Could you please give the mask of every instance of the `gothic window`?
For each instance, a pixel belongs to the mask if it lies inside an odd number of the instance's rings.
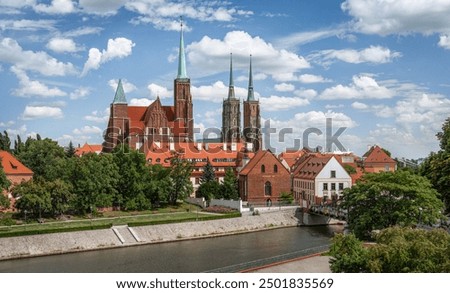
[[[273,170],[274,168],[274,173],[278,173],[278,166],[276,165],[274,165]]]
[[[265,196],[271,196],[272,194],[272,187],[270,182],[268,181],[267,181],[264,186],[265,194]]]
[[[261,173],[265,173],[265,165],[261,165]]]

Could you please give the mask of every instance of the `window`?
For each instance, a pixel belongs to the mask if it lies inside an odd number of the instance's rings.
[[[261,165],[261,173],[265,173],[265,165]]]
[[[344,183],[339,183],[339,190],[343,190],[344,188]]]
[[[331,170],[330,173],[330,178],[336,178],[336,171],[335,170]]]
[[[271,196],[272,194],[272,187],[270,182],[266,182],[265,185],[265,195],[267,196]]]
[[[328,190],[328,183],[323,183],[323,190],[326,191]]]
[[[390,171],[390,169],[389,165],[385,165],[385,169],[384,167],[385,171]]]
[[[331,190],[336,190],[336,183],[331,183]]]
[[[278,166],[276,165],[274,165],[273,170],[274,168],[274,173],[278,173]]]

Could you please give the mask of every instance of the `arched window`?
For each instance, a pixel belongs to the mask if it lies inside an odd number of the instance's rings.
[[[265,165],[261,165],[261,173],[265,173]]]
[[[156,161],[156,163],[160,163],[161,159],[159,158],[157,158]]]
[[[265,192],[265,196],[271,196],[272,194],[272,187],[270,182],[268,180],[265,184],[264,188]]]
[[[273,168],[274,172],[274,173],[278,173],[278,166],[276,165],[275,164]]]

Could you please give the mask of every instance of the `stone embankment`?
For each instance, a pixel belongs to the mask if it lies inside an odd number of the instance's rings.
[[[0,260],[48,255],[93,250],[122,247],[184,240],[219,236],[277,228],[297,226],[299,221],[296,215],[296,209],[262,213],[256,216],[246,215],[238,218],[182,223],[147,226],[136,227],[118,226],[103,230],[85,231],[4,238],[0,238]]]

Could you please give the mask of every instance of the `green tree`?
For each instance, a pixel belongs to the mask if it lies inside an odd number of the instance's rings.
[[[200,198],[202,197],[207,201],[208,201],[214,198],[218,198],[221,193],[222,189],[220,183],[214,180],[215,181],[207,181],[201,184],[198,189],[197,191],[197,195],[196,196]]]
[[[230,199],[237,200],[239,199],[238,186],[238,181],[236,176],[235,173],[232,168],[227,168],[226,171],[225,175],[224,180],[221,186],[221,195],[222,195],[224,199]]]
[[[432,187],[429,181],[425,178],[411,173],[407,171],[398,171],[394,173],[386,172],[370,174],[366,174],[359,183],[355,185],[350,189],[345,189],[342,201],[342,207],[348,210],[348,217],[347,221],[350,228],[358,238],[363,239],[369,238],[373,230],[386,228],[397,225],[408,226],[416,224],[420,222],[426,224],[435,224],[441,217],[441,212],[444,204],[438,199],[438,193]]]
[[[57,142],[47,138],[42,140],[36,140],[28,138],[25,144],[24,148],[18,155],[18,159],[26,166],[31,169],[34,173],[34,178],[43,178],[49,180],[54,179],[49,177],[48,173],[52,166],[56,164],[59,159],[65,158],[65,153],[63,148],[59,146]]]
[[[143,179],[145,183],[144,193],[146,198],[149,200],[152,207],[156,207],[160,205],[160,202],[166,200],[169,196],[169,192],[172,181],[170,175],[171,170],[169,168],[165,168],[158,164],[147,166],[148,170],[145,175]]]
[[[190,180],[190,176],[192,171],[192,163],[177,156],[176,156],[171,159],[171,169],[169,174],[169,178],[166,182],[168,186],[167,185],[166,199],[169,204],[174,205],[176,204],[178,200],[181,200],[187,197],[193,192],[193,188],[192,183]]]
[[[114,149],[113,154],[114,162],[118,168],[119,174],[116,187],[117,191],[117,195],[114,201],[115,206],[118,206],[127,210],[144,210],[150,208],[150,203],[145,194],[145,190],[147,186],[146,180],[150,180],[152,179],[145,175],[150,171],[146,166],[145,155],[135,150],[131,150],[128,145],[119,145]]]
[[[377,243],[365,246],[352,234],[346,235],[338,234],[333,239],[329,254],[331,256],[330,261],[330,267],[333,272],[338,272],[355,273],[362,272],[385,273],[407,273],[411,272],[420,273],[450,273],[450,234],[444,230],[440,229],[427,230],[396,227],[392,227],[380,231],[375,237]]]
[[[216,179],[215,172],[213,167],[209,160],[209,158],[203,170],[202,178],[201,176],[200,181],[201,184],[207,182],[215,181]]]
[[[95,212],[98,207],[111,207],[117,192],[116,189],[117,183],[119,176],[119,172],[117,167],[113,160],[112,154],[103,154],[99,155],[92,153],[86,154],[80,158],[74,158],[72,172],[70,176],[70,181],[73,185],[74,201],[74,207],[79,213],[84,214],[90,212]]]
[[[35,218],[40,218],[44,215],[52,212],[51,198],[50,191],[46,185],[45,181],[39,179],[37,180],[31,180],[20,184],[14,187],[12,191],[13,195],[16,199],[15,207],[22,213],[27,213],[30,217]]]
[[[10,204],[10,203],[9,199],[5,196],[4,197],[3,192],[4,190],[8,190],[11,184],[11,183],[7,178],[2,165],[1,158],[0,159],[0,207],[9,208]]]
[[[70,141],[68,146],[65,152],[67,157],[70,158],[74,157],[75,155],[76,150],[74,146],[73,145],[72,141]]]
[[[441,150],[436,153],[431,153],[424,161],[420,168],[420,174],[428,178],[440,195],[441,198],[445,205],[447,212],[450,212],[450,117],[447,118],[442,127],[442,131],[436,134],[440,144]]]
[[[51,203],[51,211],[53,215],[62,215],[66,213],[71,210],[71,204],[74,198],[73,189],[72,184],[67,182],[60,179],[56,179],[55,181],[47,182],[46,187],[50,193]]]
[[[334,235],[332,240],[332,244],[328,253],[331,256],[330,261],[330,268],[332,272],[337,273],[345,272],[348,273],[353,273],[366,272],[368,263],[368,251],[363,247],[363,243],[359,240],[358,240],[354,234],[345,235],[341,233]]]
[[[4,134],[0,133],[0,150],[8,151],[9,152],[11,148],[11,142],[8,134],[6,130],[2,133]]]
[[[20,136],[21,135],[17,135],[17,139],[15,141],[14,148],[14,152],[15,156],[19,156],[22,151],[25,147],[25,145],[22,140]]]
[[[294,200],[292,193],[288,192],[281,192],[279,199],[279,202],[283,204],[292,204]]]

